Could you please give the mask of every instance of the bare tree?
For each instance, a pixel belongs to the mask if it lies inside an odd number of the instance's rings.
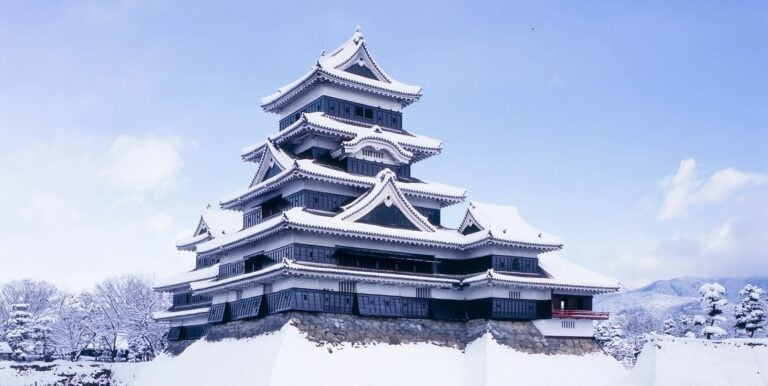
[[[96,335],[90,325],[89,314],[80,295],[69,294],[65,294],[53,304],[51,310],[55,321],[52,326],[52,332],[58,353],[62,357],[68,357],[72,360],[77,361],[83,350],[87,348],[94,340]]]
[[[111,359],[114,360],[117,353],[119,343],[123,342],[138,345],[154,355],[163,349],[163,336],[166,328],[150,319],[153,312],[162,310],[168,307],[168,302],[166,298],[152,290],[148,282],[136,276],[127,275],[108,279],[96,285],[88,297],[87,308],[90,314],[90,322],[99,343],[106,349],[112,351]]]
[[[61,293],[57,287],[50,283],[42,281],[36,281],[27,279],[8,282],[0,288],[0,319],[5,320],[10,316],[13,304],[28,304],[28,312],[34,316],[42,316],[50,307],[51,301],[54,301],[60,297]]]

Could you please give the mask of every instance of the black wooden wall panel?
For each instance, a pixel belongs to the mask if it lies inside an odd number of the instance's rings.
[[[212,305],[209,310],[208,321],[210,323],[218,323],[225,322],[227,318],[228,305],[229,304],[225,303],[220,304]]]
[[[231,306],[232,320],[238,320],[256,317],[260,316],[261,312],[262,296],[258,296],[254,297],[248,298],[232,302]]]

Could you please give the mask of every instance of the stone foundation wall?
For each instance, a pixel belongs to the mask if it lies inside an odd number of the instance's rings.
[[[179,341],[172,341],[168,342],[168,345],[165,352],[175,356],[181,353],[188,347],[197,340],[181,340]]]
[[[361,317],[343,314],[322,314],[298,312],[290,312],[265,317],[261,319],[231,322],[212,326],[204,340],[217,341],[227,338],[243,338],[252,337],[276,331],[289,322],[307,336],[308,340],[321,344],[339,345],[348,343],[354,346],[362,346],[374,344],[402,344],[426,342],[441,346],[451,347],[462,350],[471,342],[488,332],[498,343],[523,352],[552,355],[556,354],[575,355],[603,352],[594,339],[586,338],[544,337],[531,322],[522,321],[473,320],[466,322],[452,322],[423,319]],[[182,345],[172,345],[174,355],[182,351],[186,346],[177,351]]]

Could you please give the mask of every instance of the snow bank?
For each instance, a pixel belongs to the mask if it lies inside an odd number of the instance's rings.
[[[657,336],[646,344],[632,373],[632,379],[636,385],[651,385],[655,386],[676,385],[768,385],[768,339],[734,339],[719,341],[710,341],[699,339],[680,338],[664,336]]]
[[[488,334],[471,343],[464,352],[454,348],[442,347],[426,343],[397,345],[381,344],[362,346],[343,345],[339,346],[321,345],[310,342],[295,327],[288,325],[275,333],[254,338],[216,342],[198,341],[177,357],[163,356],[154,361],[136,382],[136,386],[165,385],[273,385],[348,385],[352,386],[438,384],[442,386],[480,386],[520,384],[531,385],[615,385],[627,376],[627,371],[616,361],[606,355],[570,356],[550,356],[539,354],[526,354],[498,344]]]
[[[21,363],[8,361],[0,361],[0,386],[48,386],[68,384],[77,385],[91,384],[96,385],[106,384],[116,386],[128,386],[133,384],[138,376],[149,364],[145,363],[105,363],[56,361],[48,363],[42,362],[25,362]]]

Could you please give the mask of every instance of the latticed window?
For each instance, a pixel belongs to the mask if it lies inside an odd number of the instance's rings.
[[[509,298],[512,299],[521,299],[521,292],[519,291],[509,291]]]
[[[382,152],[371,149],[363,149],[362,151],[362,155],[374,158],[385,158],[385,154]]]
[[[339,291],[341,292],[352,293],[356,293],[356,283],[351,281],[343,281],[339,282]]]
[[[431,298],[431,288],[416,288],[416,297],[419,298],[427,298],[425,299]]]

